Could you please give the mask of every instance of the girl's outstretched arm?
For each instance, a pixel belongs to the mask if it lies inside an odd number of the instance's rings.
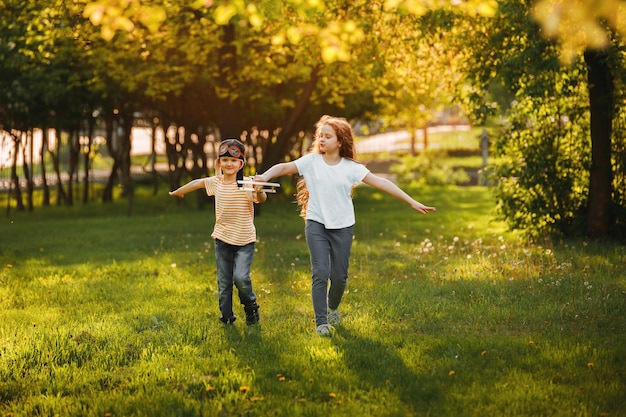
[[[370,173],[363,179],[363,183],[367,184],[387,193],[388,194],[408,204],[415,210],[421,213],[426,214],[431,211],[436,211],[435,207],[426,206],[420,203],[415,200],[391,181],[385,178]]]
[[[284,163],[280,163],[273,166],[266,171],[262,174],[258,174],[253,177],[254,181],[265,182],[269,182],[271,179],[285,175],[294,174],[298,173],[298,169],[295,162],[288,162]]]
[[[204,188],[204,178],[195,179],[173,191],[169,191],[169,195],[176,196],[182,199],[186,193],[203,188]]]

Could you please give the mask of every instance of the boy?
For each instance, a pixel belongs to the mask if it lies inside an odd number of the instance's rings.
[[[203,188],[209,196],[215,196],[215,207],[216,219],[214,229],[211,235],[215,242],[219,308],[221,313],[220,319],[224,324],[231,325],[237,318],[233,311],[233,286],[237,287],[239,299],[244,308],[247,325],[253,325],[259,322],[259,308],[250,278],[250,270],[256,238],[256,230],[254,224],[254,210],[253,203],[263,203],[268,198],[261,186],[255,186],[255,191],[244,191],[238,181],[243,179],[243,168],[245,164],[245,148],[243,143],[236,139],[226,139],[220,143],[216,176],[195,179],[168,194],[182,198],[186,193]]]

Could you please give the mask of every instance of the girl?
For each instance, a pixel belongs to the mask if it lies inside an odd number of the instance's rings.
[[[361,182],[370,185],[408,204],[416,211],[425,214],[436,209],[419,203],[390,181],[371,173],[364,165],[355,162],[354,135],[351,126],[346,119],[324,115],[315,125],[316,130],[311,152],[294,161],[275,165],[262,174],[252,178],[256,181],[268,182],[273,178],[285,175],[299,173],[302,177],[298,183],[297,201],[301,207],[301,214],[306,220],[305,235],[310,254],[312,273],[312,295],[317,333],[322,336],[329,336],[333,325],[339,324],[340,320],[338,309],[347,283],[349,262],[355,219],[351,190]]]

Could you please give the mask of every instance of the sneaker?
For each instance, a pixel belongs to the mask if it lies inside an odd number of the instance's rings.
[[[226,325],[233,325],[237,318],[235,315],[232,316],[228,318],[224,318],[222,315],[219,319],[220,321]]]
[[[329,310],[327,315],[328,319],[328,323],[332,325],[339,325],[341,321],[341,316],[338,310],[336,309],[334,310]]]
[[[331,325],[327,324],[324,324],[317,326],[317,334],[320,336],[327,337],[331,336],[331,331],[333,328]]]
[[[246,324],[249,326],[257,324],[260,320],[259,311],[258,313],[259,307],[256,303],[253,305],[244,307],[244,309],[246,316]]]

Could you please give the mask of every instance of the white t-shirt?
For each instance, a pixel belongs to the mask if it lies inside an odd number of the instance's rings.
[[[354,225],[355,221],[354,208],[351,195],[351,190],[371,172],[363,165],[343,157],[336,165],[328,165],[323,159],[323,154],[312,153],[299,158],[295,162],[299,172],[305,179],[309,195],[309,199],[306,214],[306,219],[316,221],[323,224],[327,229],[339,229]]]

